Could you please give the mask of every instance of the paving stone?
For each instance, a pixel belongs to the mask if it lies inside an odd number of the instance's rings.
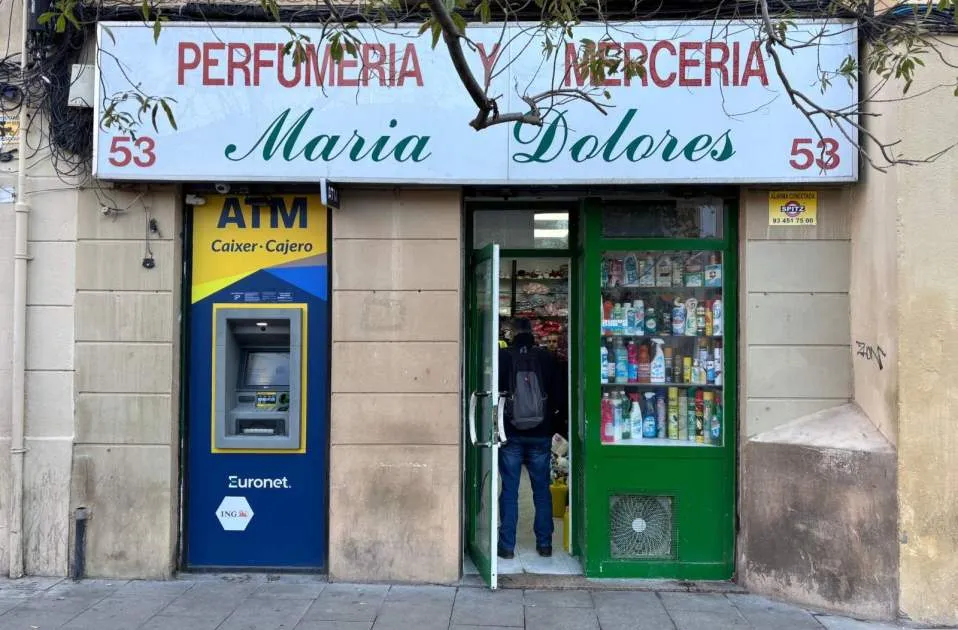
[[[329,584],[304,615],[304,620],[344,621],[374,621],[389,589],[389,586],[369,585]]]
[[[677,630],[713,630],[720,629],[724,630],[740,628],[744,630],[750,630],[751,626],[734,608],[728,612],[681,610],[668,611]]]
[[[449,630],[515,630],[515,628],[510,626],[499,626],[477,625],[452,625]]]
[[[38,610],[27,610],[13,609],[0,616],[0,627],[4,630],[55,630],[60,628],[71,619],[75,617],[76,613],[68,613]]]
[[[664,592],[659,594],[662,603],[669,612],[678,611],[708,612],[732,614],[737,612],[735,608],[725,595],[705,593],[678,593]]]
[[[164,581],[157,581],[153,582],[140,580],[135,580],[129,582],[117,589],[113,595],[115,597],[128,597],[126,596],[139,597],[148,595],[173,599],[183,594],[194,586],[196,583],[176,580]]]
[[[591,593],[585,590],[527,590],[524,594],[525,605],[529,606],[555,608],[593,608],[594,604]]]
[[[438,602],[443,603],[448,602],[451,606],[455,599],[457,591],[457,587],[431,586],[395,585],[390,588],[386,597],[386,602]]]
[[[314,620],[303,620],[296,626],[294,630],[370,630],[374,622],[360,621],[336,621]]]
[[[758,630],[823,630],[823,626],[818,622],[814,616],[806,612],[800,610],[796,612],[785,611],[759,612],[740,611],[752,627]]]
[[[233,583],[218,581],[200,581],[193,584],[191,588],[168,604],[160,613],[165,616],[217,618],[221,622],[232,613],[235,608],[260,586],[261,582],[239,582]]]
[[[217,630],[271,630],[290,629],[297,625],[311,604],[312,600],[302,599],[285,599],[269,600],[261,598],[251,598],[244,602],[219,626]]]
[[[596,613],[602,630],[674,630],[674,624],[663,607],[658,610],[652,609],[630,609],[624,608],[609,608],[597,609]]]
[[[727,594],[726,597],[733,605],[743,611],[751,611],[755,610],[760,611],[801,612],[805,612],[802,608],[776,600],[752,594]]]
[[[146,621],[138,630],[215,630],[223,620],[218,617],[213,619],[209,619],[200,617],[190,617],[157,615]]]
[[[317,582],[311,583],[295,583],[274,582],[264,584],[252,593],[251,597],[256,598],[263,598],[289,600],[305,599],[312,600],[317,599],[327,585],[326,583]]]
[[[597,610],[606,609],[624,608],[632,610],[639,610],[653,614],[658,613],[665,614],[665,609],[661,601],[654,592],[631,591],[593,591],[592,597]]]
[[[0,597],[7,598],[22,598],[31,597],[49,589],[65,580],[62,578],[56,578],[30,577],[16,579],[0,578]]]
[[[487,589],[469,588],[461,588],[457,594],[451,623],[455,625],[466,625],[522,627],[524,623],[524,605],[523,592],[519,590],[503,590],[491,591]]]
[[[26,600],[19,598],[0,598],[0,615],[6,612],[23,603]]]
[[[595,611],[591,608],[562,608],[528,607],[525,612],[525,630],[599,630],[599,623]]]
[[[373,626],[373,630],[448,630],[453,603],[428,604],[407,602],[390,602],[386,601],[383,605]]]
[[[125,630],[129,628],[135,628],[146,621],[168,605],[170,601],[169,597],[160,599],[152,596],[145,596],[138,598],[127,597],[111,598],[106,598],[95,604],[69,621],[63,628],[70,630],[106,630],[114,628]]]

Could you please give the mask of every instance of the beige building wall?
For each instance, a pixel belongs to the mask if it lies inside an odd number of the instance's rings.
[[[896,215],[898,281],[892,296],[897,306],[897,346],[891,359],[898,364],[898,419],[897,434],[900,520],[901,610],[904,615],[927,623],[958,624],[958,422],[958,281],[958,231],[955,226],[955,201],[958,196],[958,151],[953,150],[930,165],[896,169],[893,192],[887,198],[885,212]],[[897,149],[907,156],[924,157],[955,142],[958,131],[958,101],[950,88],[938,88],[926,98],[897,102],[895,116],[886,122],[903,143]],[[942,49],[951,66],[930,55],[912,90],[916,94],[955,79],[954,64],[958,64],[958,36],[943,38]]]
[[[460,571],[460,532],[461,234],[461,199],[459,190],[424,190],[406,189],[362,190],[348,189],[341,192],[342,208],[332,211],[332,365],[329,576],[334,580],[387,580],[445,583],[457,581]]]
[[[80,193],[77,248],[76,339],[76,444],[74,455],[73,505],[91,508],[87,534],[87,575],[92,576],[161,578],[172,574],[178,515],[178,405],[181,262],[181,207],[175,187],[153,187],[123,192],[108,190],[97,195],[88,189]],[[100,211],[102,203],[121,210],[107,215]],[[156,265],[150,270],[143,266],[144,258],[151,255]],[[156,221],[156,232],[150,230],[150,220]]]
[[[819,189],[818,225],[807,227],[768,226],[768,189],[743,190],[741,202],[741,230],[740,334],[742,387],[743,438],[755,436],[797,418],[848,402],[852,395],[849,325],[850,220],[848,193],[845,189]]]

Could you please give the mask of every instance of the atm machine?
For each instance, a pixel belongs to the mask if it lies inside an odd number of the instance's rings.
[[[298,308],[240,308],[220,307],[215,309],[216,356],[214,361],[215,391],[213,439],[213,453],[235,450],[256,451],[298,450],[302,447],[303,392],[302,311]]]
[[[329,216],[318,195],[302,194],[203,195],[201,204],[189,208],[185,228],[191,235],[186,267],[190,285],[190,302],[185,312],[187,337],[181,384],[184,392],[183,454],[183,532],[180,565],[187,570],[285,570],[324,571],[327,563],[330,354],[330,329],[328,248]],[[255,244],[242,251],[222,252],[220,243],[230,241]],[[295,248],[280,249],[269,243],[297,243]]]

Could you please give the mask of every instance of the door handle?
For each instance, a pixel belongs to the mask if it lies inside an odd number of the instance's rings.
[[[470,396],[468,414],[468,425],[471,444],[476,445],[477,443],[477,439],[475,421],[475,416],[477,401],[477,392],[472,392]]]
[[[499,400],[496,405],[497,409],[496,416],[497,414],[497,423],[498,441],[501,445],[507,442],[507,438],[504,426],[504,410],[503,397],[500,396]]]

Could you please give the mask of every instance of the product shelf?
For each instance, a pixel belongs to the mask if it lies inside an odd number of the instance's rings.
[[[613,383],[601,383],[601,388],[626,388],[645,389],[668,388],[673,387],[681,389],[706,388],[721,390],[723,386],[722,384],[669,382],[663,383],[623,383],[617,382]]]
[[[717,445],[711,443],[677,439],[665,438],[632,438],[617,440],[613,442],[605,442],[602,446],[661,446],[684,447],[696,447],[715,448]]]

